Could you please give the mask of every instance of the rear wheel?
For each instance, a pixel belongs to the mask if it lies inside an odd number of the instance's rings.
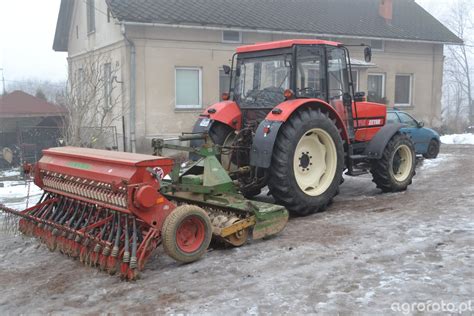
[[[433,159],[437,157],[439,153],[440,148],[440,144],[439,143],[436,139],[432,139],[429,144],[428,147],[427,152],[423,154],[423,157],[427,159]]]
[[[286,206],[289,211],[297,215],[308,215],[326,207],[337,193],[338,187],[341,182],[343,167],[343,146],[339,132],[333,121],[324,113],[317,109],[304,108],[300,110],[291,116],[289,120],[282,126],[276,140],[270,170],[269,189],[275,199],[280,203]]]
[[[212,236],[212,227],[208,214],[202,209],[193,205],[181,205],[176,208],[166,219],[163,225],[162,231],[163,245],[165,252],[171,257],[177,261],[184,263],[192,262],[198,260],[206,251],[210,243]]]
[[[397,133],[391,139],[386,146],[381,158],[372,162],[371,171],[373,178],[373,182],[375,182],[378,188],[385,192],[394,192],[406,190],[407,187],[412,183],[412,179],[415,173],[415,163],[416,163],[414,146],[409,137],[403,134]]]

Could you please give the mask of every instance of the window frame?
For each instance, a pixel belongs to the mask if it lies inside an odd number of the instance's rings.
[[[413,88],[414,90],[413,84],[414,80],[414,76],[413,74],[397,73],[395,76],[395,82],[394,87],[395,91],[394,98],[394,105],[397,106],[405,107],[409,107],[413,106]],[[396,88],[397,76],[407,76],[410,78],[409,87],[409,103],[396,103]]]
[[[198,110],[203,108],[203,101],[202,96],[203,92],[202,77],[202,68],[200,67],[193,67],[189,66],[191,67],[175,67],[175,110]],[[191,105],[193,104],[185,105],[178,105],[177,100],[178,89],[177,86],[177,76],[178,70],[189,70],[198,71],[198,90],[199,104]]]
[[[240,31],[226,30],[222,30],[221,33],[221,39],[222,43],[242,43],[242,32]],[[225,33],[226,32],[237,32],[239,34],[239,38],[238,41],[228,40],[226,40],[224,35]]]
[[[356,73],[355,82],[356,80],[354,87],[353,85],[354,92],[359,92],[359,85],[360,75],[360,71],[357,69],[351,69],[351,71]],[[354,80],[354,76],[351,76],[353,80]]]
[[[85,5],[86,3],[86,13],[87,31],[87,35],[89,35],[95,33],[96,29],[95,12],[95,0],[86,0]]]
[[[113,91],[112,82],[113,82],[112,75],[112,62],[108,62],[103,64],[103,68],[104,86],[104,102],[107,109],[112,106],[112,89]]]
[[[367,94],[369,91],[369,83],[368,85],[369,77],[372,76],[381,76],[382,78],[382,93],[381,98],[386,98],[386,91],[385,87],[386,83],[386,74],[384,73],[368,73],[367,76]]]
[[[372,51],[376,51],[383,52],[385,51],[385,40],[381,39],[370,39],[370,44]],[[372,42],[374,41],[380,41],[382,45],[381,44],[381,48],[375,48],[372,46]]]

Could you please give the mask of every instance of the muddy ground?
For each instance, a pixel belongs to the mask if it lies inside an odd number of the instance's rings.
[[[419,166],[412,186],[405,192],[394,194],[381,194],[368,176],[347,179],[333,205],[325,212],[302,218],[291,219],[286,229],[276,237],[268,240],[252,242],[240,248],[209,251],[201,261],[187,265],[178,265],[160,250],[152,257],[138,282],[122,282],[117,278],[87,267],[58,253],[52,253],[33,239],[2,233],[0,237],[0,314],[39,313],[77,313],[86,314],[107,313],[211,313],[224,314],[309,313],[334,314],[399,313],[392,309],[393,303],[446,302],[457,304],[472,300],[474,295],[474,252],[474,145],[449,145],[444,147],[438,159],[424,162]]]

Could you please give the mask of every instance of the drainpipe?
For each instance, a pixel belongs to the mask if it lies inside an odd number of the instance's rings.
[[[129,97],[130,101],[129,118],[129,127],[130,151],[134,153],[136,152],[136,48],[134,42],[127,37],[125,29],[125,24],[121,23],[121,32],[125,40],[130,47],[130,93]]]

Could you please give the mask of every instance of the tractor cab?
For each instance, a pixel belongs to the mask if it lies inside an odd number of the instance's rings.
[[[235,101],[242,113],[242,125],[254,121],[261,122],[271,110],[286,100],[297,99],[316,99],[324,101],[337,111],[341,118],[345,119],[349,134],[354,138],[354,127],[352,123],[352,100],[360,100],[364,93],[355,92],[353,88],[349,52],[343,44],[336,42],[320,40],[286,40],[274,42],[256,44],[239,47],[232,61],[232,67],[223,67],[227,72],[231,74],[230,93],[225,93],[223,99]],[[371,52],[368,46],[365,51],[365,57],[368,62],[371,58]]]

